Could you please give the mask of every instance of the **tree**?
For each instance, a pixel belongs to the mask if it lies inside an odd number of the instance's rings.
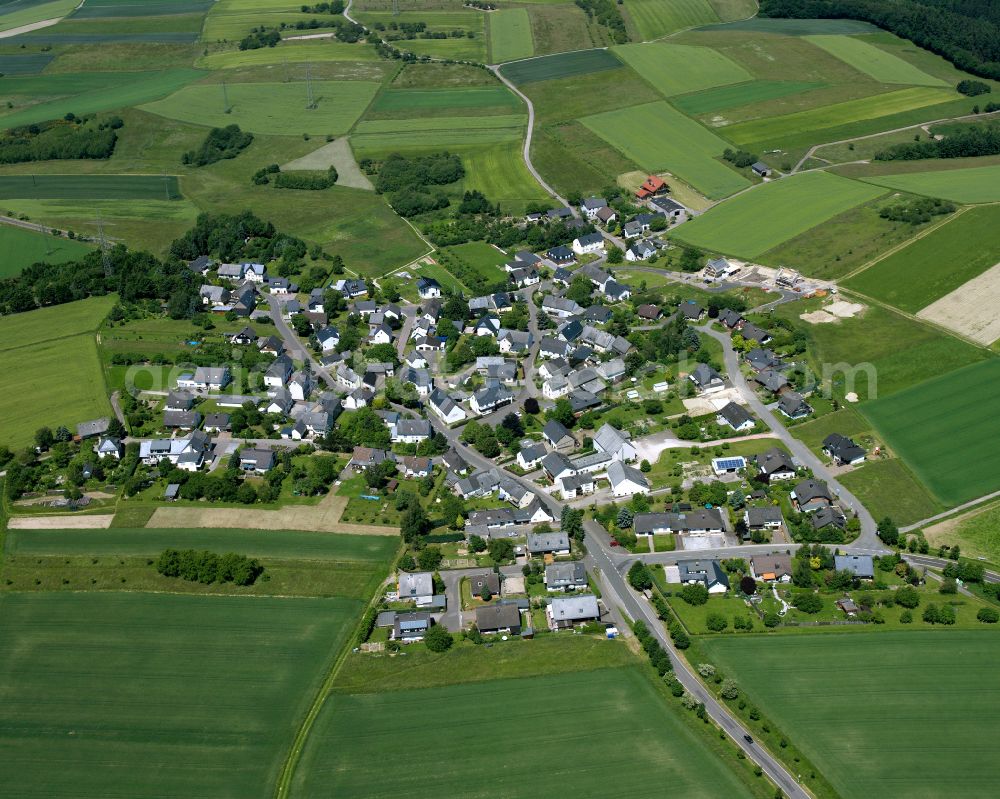
[[[419,503],[415,503],[405,512],[401,520],[400,526],[403,539],[408,543],[412,543],[416,541],[428,532],[431,528],[431,524],[424,509]]]
[[[618,513],[616,520],[616,524],[619,529],[628,529],[633,526],[634,516],[633,512],[628,508],[621,508]]]
[[[718,613],[709,613],[706,618],[706,625],[708,629],[714,632],[720,632],[724,630],[728,627],[728,621],[726,617]]]
[[[440,547],[434,546],[428,546],[417,554],[417,563],[422,571],[434,571],[438,569],[443,559],[443,555]]]
[[[487,541],[478,535],[474,535],[469,538],[469,547],[476,553],[481,553],[487,549]]]
[[[720,694],[724,699],[731,700],[736,699],[739,695],[739,691],[738,684],[732,678],[727,678],[723,680],[721,687]]]
[[[764,614],[763,621],[766,628],[776,628],[780,623],[780,617],[775,613],[769,612]]]
[[[392,476],[396,474],[397,470],[395,462],[386,460],[381,463],[368,466],[364,469],[364,478],[366,485],[373,489],[381,489]]]
[[[559,422],[565,427],[570,428],[574,425],[576,420],[572,406],[568,399],[560,398],[556,402],[553,408],[547,412],[547,419],[554,420]]]
[[[563,506],[560,522],[562,531],[572,538],[579,541],[583,539],[584,535],[583,524],[583,511],[566,506]]]
[[[740,588],[743,593],[748,596],[753,596],[757,590],[757,584],[753,577],[747,575],[740,579]]]
[[[427,649],[432,652],[439,653],[447,651],[453,645],[454,641],[452,634],[441,625],[434,625],[427,633],[424,639]]]
[[[607,263],[612,264],[618,264],[622,262],[624,253],[623,250],[615,245],[613,245],[608,249],[607,258]]]
[[[957,594],[957,584],[955,579],[947,576],[941,583],[939,589],[939,593],[944,594]]]
[[[628,580],[631,586],[637,590],[642,591],[651,589],[653,585],[652,577],[647,566],[641,561],[635,561],[630,568],[628,574]]]
[[[977,613],[977,620],[983,623],[994,624],[1000,620],[1000,613],[995,608],[983,607]]]
[[[42,427],[35,431],[34,439],[37,450],[44,451],[49,450],[55,440],[54,436],[51,429],[47,427]]]
[[[487,548],[490,558],[497,564],[503,563],[513,559],[514,553],[514,545],[509,539],[496,539],[490,541]]]
[[[684,585],[679,593],[681,599],[693,606],[699,606],[707,603],[709,596],[707,588],[703,583],[697,582],[695,583],[689,583]]]
[[[877,531],[878,537],[888,546],[895,546],[899,540],[899,534],[897,526],[890,517],[886,517],[878,522]]]
[[[652,471],[652,466],[648,460],[643,459],[640,464],[640,471],[644,473],[648,473]]]
[[[537,415],[540,410],[537,399],[530,397],[524,401],[524,412],[530,415]]]
[[[795,607],[799,610],[810,615],[818,613],[822,610],[823,606],[822,598],[817,594],[810,592],[804,592],[797,597],[794,601]]]
[[[920,603],[920,599],[919,594],[914,587],[907,585],[896,590],[893,596],[896,603],[905,608],[912,609],[918,607]]]

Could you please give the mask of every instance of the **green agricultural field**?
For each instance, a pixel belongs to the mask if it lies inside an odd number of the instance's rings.
[[[648,172],[670,171],[710,198],[722,198],[750,185],[748,180],[716,159],[726,147],[726,143],[712,132],[682,114],[663,101],[647,104],[585,117],[579,121]]]
[[[5,76],[34,75],[41,73],[44,68],[53,61],[54,56],[47,53],[36,53],[28,55],[22,55],[8,54],[0,55],[0,71]]]
[[[925,629],[852,635],[820,635],[716,637],[701,643],[709,660],[730,675],[820,770],[844,799],[866,799],[877,784],[879,797],[890,799],[919,796],[988,795],[1000,777],[1000,764],[992,753],[994,737],[1000,733],[1000,695],[992,689],[994,665],[1000,651],[1000,635],[988,630],[953,631]],[[877,752],[879,756],[858,756]]]
[[[813,81],[758,80],[734,85],[720,86],[673,99],[673,105],[688,115],[695,115],[709,113],[785,97],[824,87],[824,83]]]
[[[217,552],[237,552],[251,557],[383,564],[392,559],[398,546],[398,540],[387,536],[348,535],[313,532],[199,528],[191,529],[116,528],[85,530],[11,530],[6,535],[4,550],[9,555],[91,555],[150,556],[158,554],[167,548],[188,549],[206,549]]]
[[[52,0],[52,2],[39,2],[31,0],[16,1],[4,3],[0,15],[0,31],[4,31],[45,20],[63,17],[71,12],[78,4],[78,0]]]
[[[466,173],[464,185],[467,190],[479,190],[492,202],[499,202],[503,208],[521,210],[522,206],[533,201],[547,201],[548,195],[527,170],[522,157],[520,140],[485,148],[476,148],[461,154]]]
[[[765,33],[786,36],[839,35],[877,33],[880,29],[867,22],[845,19],[793,19],[754,17],[749,19],[735,21],[725,24],[710,27],[712,31],[729,32],[746,32]]]
[[[925,533],[932,546],[943,544],[958,544],[964,557],[984,558],[993,564],[1000,563],[1000,504],[992,503],[976,509],[954,520],[949,519],[925,529]]]
[[[502,265],[512,259],[507,254],[484,242],[478,241],[447,247],[447,252],[485,280],[495,282],[504,280],[505,276]]]
[[[206,11],[212,4],[213,0],[89,0],[73,13],[73,19],[90,18],[158,16],[197,13]]]
[[[38,262],[61,263],[78,259],[91,250],[90,246],[77,241],[5,225],[0,227],[0,250],[5,254],[0,263],[0,279],[18,274],[26,267]]]
[[[487,130],[493,128],[509,128],[522,129],[526,124],[527,118],[523,113],[493,116],[445,116],[439,115],[401,120],[397,119],[388,120],[384,119],[363,120],[355,126],[355,135],[419,132],[435,130],[450,131],[470,131]]]
[[[27,347],[42,341],[67,338],[80,334],[95,331],[118,299],[113,296],[91,298],[0,318],[0,353]]]
[[[292,0],[218,0],[211,8],[206,18],[201,40],[207,43],[219,41],[230,41],[237,42],[243,38],[255,27],[280,27],[282,22],[293,23],[310,17],[301,14],[301,3],[297,3]]]
[[[522,111],[524,106],[519,99],[504,87],[498,85],[456,88],[430,89],[387,89],[379,93],[366,115],[366,119],[387,118],[434,117],[439,115],[458,116],[466,112],[474,112],[476,116],[508,115],[516,111]]]
[[[973,168],[916,172],[893,175],[882,175],[862,178],[868,182],[907,192],[946,199],[959,203],[986,203],[1000,201],[1000,165],[973,167]]]
[[[722,129],[722,134],[737,145],[780,142],[792,136],[801,136],[806,133],[844,126],[856,122],[874,120],[947,102],[956,98],[954,90],[928,87],[915,87],[839,103],[769,118],[763,118],[728,126]]]
[[[317,80],[312,82],[312,92],[318,107],[307,109],[307,88],[305,82],[285,83],[265,83],[203,84],[188,86],[161,100],[143,105],[141,109],[169,118],[206,126],[240,125],[243,129],[257,133],[278,135],[327,134],[341,134],[347,132],[360,116],[378,91],[380,84],[366,81],[335,81]],[[230,113],[225,113],[227,101]]]
[[[491,128],[469,130],[459,129],[434,129],[417,131],[397,130],[371,134],[356,134],[351,136],[351,143],[358,157],[383,156],[393,152],[414,153],[451,149],[455,150],[481,148],[521,141],[523,137],[523,126]]]
[[[917,67],[857,36],[833,35],[806,36],[806,39],[812,43],[880,83],[925,86],[946,86],[945,82],[924,72]]]
[[[9,594],[0,597],[0,739],[5,752],[6,790],[20,798],[63,796],[103,798],[124,791],[129,797],[272,796],[277,776],[298,724],[361,608],[360,602],[343,599],[288,599],[76,592]]]
[[[714,251],[749,258],[759,255],[787,240],[806,231],[847,210],[877,197],[881,192],[868,190],[860,184],[825,172],[812,172],[762,185],[712,209],[706,213],[678,227],[672,236],[683,241]]]
[[[836,432],[849,437],[855,437],[871,432],[871,424],[856,409],[852,404],[838,410],[794,426],[793,435],[812,449],[815,453],[820,454],[823,440],[831,433]]]
[[[720,86],[752,80],[752,75],[742,67],[715,50],[705,47],[695,47],[684,45],[653,43],[625,45],[613,48],[613,52],[666,97],[709,89]]]
[[[907,464],[917,476],[944,505],[950,507],[975,498],[1000,488],[1000,450],[987,432],[1000,410],[1000,396],[994,388],[1000,376],[1000,360],[996,358],[935,377],[897,394],[862,405],[862,410],[889,445]]]
[[[491,794],[494,776],[516,762],[519,777],[504,781],[503,795],[514,799],[559,793],[585,797],[640,794],[652,785],[670,785],[670,792],[687,797],[748,797],[750,791],[708,751],[665,702],[650,680],[636,668],[621,668],[432,688],[349,695],[333,694],[321,711],[296,773],[292,794],[299,799],[331,795],[428,797]],[[405,770],[384,768],[401,730],[426,731],[408,738],[408,752],[422,759],[433,758],[435,765],[415,781]],[[628,739],[630,745],[618,748],[615,769],[608,769],[605,757],[608,741]],[[481,734],[483,718],[491,719],[489,736]],[[472,761],[480,765],[472,772],[465,766]]]
[[[875,461],[838,476],[838,480],[852,492],[878,520],[889,516],[899,525],[911,524],[940,512],[943,508],[900,460],[895,458]]]
[[[531,57],[534,53],[534,49],[528,12],[524,7],[494,11],[487,18],[489,30],[490,63],[496,64]]]
[[[0,199],[68,200],[181,200],[177,177],[172,175],[69,175],[42,174],[38,175],[0,175]]]
[[[527,83],[573,77],[620,68],[622,64],[610,51],[597,49],[565,53],[537,58],[505,66],[501,71],[506,78],[518,85]]]
[[[321,43],[284,43],[276,47],[242,51],[230,50],[212,53],[199,59],[198,66],[210,69],[230,69],[242,67],[330,61],[346,61],[353,62],[378,60],[373,46],[362,44],[352,44],[333,41],[325,41]]]
[[[69,112],[79,115],[107,111],[134,106],[164,97],[205,75],[203,71],[191,69],[169,69],[157,72],[135,73],[115,73],[114,79],[105,75],[95,79],[95,75],[80,76],[68,75],[36,76],[49,84],[49,94],[61,94],[57,81],[66,86],[77,84],[81,88],[69,96],[35,104],[0,117],[0,121],[6,127],[14,127],[41,122],[62,117]],[[30,93],[36,90],[29,85],[22,89]],[[111,89],[107,88],[109,80],[115,83]]]
[[[911,313],[915,313],[993,266],[1000,258],[1000,206],[982,206],[956,215],[928,235],[915,241],[846,281],[846,286],[861,293],[889,303]]]
[[[624,7],[643,40],[650,40],[659,38],[683,29],[719,22],[719,17],[708,0],[672,0],[668,3],[661,0],[625,0]]]

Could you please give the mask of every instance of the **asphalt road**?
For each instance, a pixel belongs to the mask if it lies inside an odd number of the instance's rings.
[[[286,349],[292,358],[309,364],[312,372],[330,388],[336,388],[337,384],[335,380],[319,362],[314,356],[299,340],[291,329],[282,315],[283,304],[278,296],[268,294],[267,299],[269,305],[271,318],[274,323],[277,333],[284,343]]]
[[[585,521],[584,526],[586,534],[585,542],[589,555],[601,570],[604,577],[613,587],[627,614],[636,620],[643,620],[670,656],[675,675],[687,691],[703,703],[710,718],[737,743],[749,759],[761,767],[765,774],[791,799],[809,799],[809,795],[785,767],[757,744],[750,744],[743,738],[751,732],[738,722],[704,687],[675,649],[661,622],[647,600],[632,589],[610,558],[605,548],[607,535],[601,526],[593,521]]]

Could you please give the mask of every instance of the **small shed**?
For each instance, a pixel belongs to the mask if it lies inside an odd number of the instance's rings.
[[[179,497],[180,484],[173,483],[167,485],[164,494],[164,499],[168,501],[176,501]]]

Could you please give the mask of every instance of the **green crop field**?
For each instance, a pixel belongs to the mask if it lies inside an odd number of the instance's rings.
[[[620,68],[622,64],[610,51],[598,49],[564,53],[537,58],[505,66],[501,71],[506,78],[518,85],[528,83],[572,77]]]
[[[89,530],[12,530],[7,533],[4,548],[6,553],[14,555],[90,555],[153,556],[167,548],[190,549],[206,549],[217,552],[237,552],[251,557],[372,563],[382,564],[392,559],[398,546],[398,540],[387,536],[348,535],[314,532],[197,528],[191,529],[116,528]]]
[[[37,262],[60,263],[78,259],[90,251],[91,247],[78,241],[60,238],[3,224],[0,228],[0,250],[5,254],[0,263],[0,279],[19,274],[24,268]]]
[[[940,531],[936,530],[938,524],[925,530],[932,545],[937,545],[941,543],[958,544],[964,557],[985,558],[993,564],[1000,563],[1000,504],[992,503],[981,507],[963,516],[955,523],[950,520],[940,523]]]
[[[288,63],[303,63],[325,61],[373,61],[378,58],[372,46],[361,44],[352,44],[333,41],[325,41],[321,43],[284,43],[276,47],[242,51],[223,51],[209,54],[198,61],[198,66],[210,69],[230,69],[239,67],[273,65]]]
[[[666,97],[692,92],[698,92],[715,87],[752,80],[752,76],[747,70],[711,48],[672,44],[646,43],[625,45],[613,48],[614,53]]]
[[[255,27],[279,27],[282,22],[290,23],[309,18],[302,15],[300,9],[302,4],[289,0],[219,0],[211,6],[207,16],[201,38],[204,42],[227,41],[239,41]]]
[[[113,200],[181,200],[177,177],[173,175],[67,175],[40,174],[36,175],[0,175],[0,199],[14,199]]]
[[[534,54],[534,49],[528,12],[523,7],[496,11],[488,15],[490,54],[490,62],[494,64],[530,57]]]
[[[73,15],[73,19],[89,18],[158,16],[196,13],[203,12],[211,7],[213,0],[88,0]]]
[[[759,80],[739,84],[722,86],[675,98],[671,101],[677,108],[690,115],[709,113],[785,97],[824,87],[822,82],[770,80]]]
[[[41,122],[62,117],[69,112],[80,115],[124,108],[162,98],[206,74],[202,71],[191,69],[168,69],[156,72],[137,73],[117,73],[113,79],[100,73],[96,75],[41,75],[36,77],[50,85],[49,94],[63,93],[55,83],[69,85],[72,81],[81,87],[70,96],[36,104],[0,117],[0,121],[6,127],[14,127]],[[30,84],[25,91],[32,92],[37,90]],[[113,80],[113,88],[106,88],[109,80]]]
[[[912,193],[947,199],[959,203],[984,203],[1000,201],[1000,165],[960,169],[919,172],[891,175],[884,175],[862,178],[868,182]]]
[[[1000,395],[994,390],[1000,375],[1000,359],[991,359],[986,361],[938,376],[893,395],[863,405],[862,410],[889,445],[943,504],[950,507],[975,498],[1000,488],[1000,451],[989,431],[1000,410]]]
[[[825,172],[812,172],[762,185],[714,208],[677,228],[673,235],[680,240],[714,251],[744,257],[752,258],[852,207],[873,199],[881,193],[863,185]]]
[[[719,18],[708,0],[672,0],[668,3],[661,0],[625,0],[624,6],[643,40],[655,39],[683,29],[718,22]]]
[[[939,512],[944,509],[902,462],[896,458],[870,462],[861,468],[839,475],[838,480],[852,492],[877,519],[891,517],[897,525],[912,524]]]
[[[0,16],[0,31],[4,31],[45,20],[62,17],[70,13],[78,4],[78,0],[52,0],[52,2],[37,2],[37,0],[21,0],[20,2],[3,3],[3,12]]]
[[[475,111],[477,116],[484,113],[504,115],[523,110],[523,105],[519,99],[504,87],[500,86],[435,89],[388,89],[380,93],[371,106],[369,113],[385,117],[399,118],[433,116],[441,114],[456,116],[465,111]]]
[[[493,202],[500,202],[503,208],[514,206],[519,211],[522,205],[535,201],[544,201],[549,197],[527,170],[521,156],[521,145],[519,140],[486,148],[478,148],[460,153],[466,172],[464,184],[467,190],[479,190]]]
[[[83,799],[125,794],[134,799],[207,796],[269,797],[299,721],[308,707],[322,677],[360,609],[360,602],[342,599],[288,599],[76,592],[9,594],[0,597],[0,740],[5,754],[5,791],[22,798],[71,796]]]
[[[1000,635],[988,630],[957,631],[923,630],[848,635],[742,636],[715,637],[702,643],[709,660],[729,674],[822,772],[844,799],[867,799],[876,785],[879,799],[943,796],[985,796],[991,794],[1000,774],[1000,762],[992,755],[994,736],[1000,733],[1000,693],[993,689],[995,662],[1000,653]]]
[[[325,134],[340,134],[348,131],[375,96],[380,84],[366,81],[312,81],[312,92],[318,107],[307,110],[307,88],[305,82],[285,83],[236,83],[224,86],[205,84],[188,86],[161,100],[143,105],[142,109],[172,119],[208,126],[240,125],[243,129],[257,133],[278,135]],[[225,113],[226,101],[231,112]]]
[[[497,679],[484,683],[351,695],[335,694],[326,702],[306,745],[291,794],[298,799],[331,796],[396,796],[421,797],[495,795],[497,776],[516,763],[517,776],[503,780],[502,794],[510,799],[558,794],[585,797],[625,796],[665,790],[682,797],[747,797],[751,793],[704,746],[670,709],[647,677],[634,668],[621,668],[518,679]],[[399,735],[410,730],[406,746],[410,756],[435,764],[415,780],[410,770],[384,767],[397,750]],[[629,741],[617,750],[614,769],[607,768],[607,747],[611,741]],[[482,733],[485,718],[490,734]]]
[[[482,116],[434,116],[387,120],[383,119],[363,120],[355,127],[355,135],[376,134],[387,134],[436,130],[451,131],[463,131],[486,130],[493,128],[508,128],[521,129],[526,125],[527,117],[522,114],[512,114],[508,115]]]
[[[748,180],[716,159],[726,147],[725,142],[712,132],[674,109],[664,101],[660,101],[581,118],[582,123],[648,172],[670,171],[710,198],[722,198],[750,185]]]
[[[929,234],[915,241],[846,281],[847,287],[889,303],[906,311],[914,313],[949,293],[993,266],[1000,258],[1000,206],[984,206],[971,209],[956,216]]]
[[[722,135],[738,145],[780,142],[784,138],[809,132],[838,127],[863,120],[873,120],[947,102],[956,98],[954,90],[928,87],[915,87],[843,102],[775,117],[758,119],[729,126],[721,129]]]
[[[712,26],[711,31],[732,32],[744,31],[789,36],[856,34],[878,33],[880,29],[867,22],[845,19],[789,19],[758,17],[736,21],[721,25]]]
[[[474,149],[506,144],[520,141],[523,137],[523,126],[514,127],[490,128],[469,130],[459,129],[436,129],[416,131],[398,130],[388,132],[367,134],[354,134],[351,138],[351,144],[358,157],[383,156],[393,152],[437,152],[443,149]]]
[[[91,298],[0,318],[0,352],[27,347],[39,342],[54,339],[66,338],[82,333],[95,331],[117,300],[113,295]]]
[[[945,86],[945,82],[924,72],[908,62],[856,36],[834,35],[818,35],[805,37],[812,43],[880,83],[925,86]]]
[[[55,57],[47,52],[27,55],[20,55],[10,54],[0,55],[0,71],[5,76],[38,75]]]

